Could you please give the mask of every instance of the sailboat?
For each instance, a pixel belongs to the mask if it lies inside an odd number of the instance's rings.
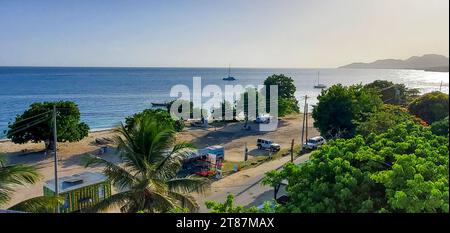
[[[318,78],[317,85],[314,85],[314,88],[322,89],[328,87],[324,84],[321,84],[320,81],[320,70],[318,73]]]
[[[232,81],[237,80],[235,78],[231,76],[231,70],[229,65],[228,72],[228,77],[222,79],[225,81]]]

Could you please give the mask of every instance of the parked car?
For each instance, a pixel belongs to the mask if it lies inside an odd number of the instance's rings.
[[[312,138],[311,138],[307,140],[307,142],[303,144],[303,148],[312,150],[316,149],[320,146],[326,143],[326,141],[323,137],[319,136],[317,136]]]
[[[255,120],[254,122],[257,123],[263,123],[267,124],[270,123],[270,116],[266,115],[262,115],[264,116],[258,116]]]
[[[275,151],[279,151],[280,149],[280,145],[270,140],[264,139],[257,139],[257,145],[258,149],[261,149]]]

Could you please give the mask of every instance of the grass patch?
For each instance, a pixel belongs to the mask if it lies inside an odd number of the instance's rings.
[[[239,171],[240,171],[251,168],[256,167],[266,162],[278,159],[286,156],[290,156],[290,149],[284,148],[277,152],[272,155],[272,157],[266,156],[253,157],[251,158],[247,161],[246,162],[242,161],[237,162],[233,161],[228,161],[226,160],[223,162],[222,171],[223,176],[231,175],[231,174],[235,173],[234,168],[237,164],[239,167]],[[296,145],[298,146],[294,146],[294,156],[296,157],[300,155],[300,145]]]

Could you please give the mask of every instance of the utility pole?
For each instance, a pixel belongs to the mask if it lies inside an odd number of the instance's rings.
[[[443,82],[441,79],[439,91],[442,92],[442,88]]]
[[[307,108],[306,110],[307,100],[308,96],[306,94],[305,97],[305,103],[304,108],[303,119],[302,126],[301,139],[300,144],[302,153],[303,151],[304,136],[305,124],[306,114]]]
[[[291,162],[295,161],[294,160],[293,150],[294,148],[294,139],[292,139],[291,144],[291,149],[290,153],[291,157]]]
[[[58,170],[57,151],[57,133],[56,114],[56,105],[54,105],[53,108],[53,137],[54,145],[53,143],[54,149],[54,169],[55,187],[55,196],[58,197],[59,197],[58,181]],[[58,202],[56,210],[57,213],[59,213],[59,202]]]
[[[308,104],[306,104],[305,111],[306,112],[305,115],[305,123],[306,121],[305,126],[305,139],[307,142],[308,138],[308,109],[309,111],[308,106]]]

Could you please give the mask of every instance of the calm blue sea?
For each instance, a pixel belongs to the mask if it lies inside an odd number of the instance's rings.
[[[448,93],[449,74],[445,73],[408,70],[337,69],[281,69],[239,68],[232,69],[232,75],[239,80],[232,82],[227,82],[222,80],[227,74],[227,68],[84,68],[40,67],[0,67],[0,138],[4,137],[3,132],[7,127],[8,123],[18,114],[24,111],[31,103],[39,101],[72,100],[77,103],[82,114],[82,119],[93,129],[99,129],[113,127],[126,117],[134,113],[151,107],[151,102],[164,101],[170,99],[169,92],[172,86],[178,84],[192,85],[192,77],[197,76],[202,77],[202,85],[217,84],[223,87],[225,84],[258,85],[262,84],[265,78],[273,74],[284,74],[290,76],[294,79],[298,91],[297,96],[309,95],[311,104],[316,103],[316,97],[321,91],[312,87],[317,81],[317,74],[320,70],[320,82],[329,86],[338,83],[347,85],[357,83],[366,83],[379,79],[384,79],[405,84],[410,87],[419,88],[423,93],[439,89],[442,80],[443,83],[442,91]]]

